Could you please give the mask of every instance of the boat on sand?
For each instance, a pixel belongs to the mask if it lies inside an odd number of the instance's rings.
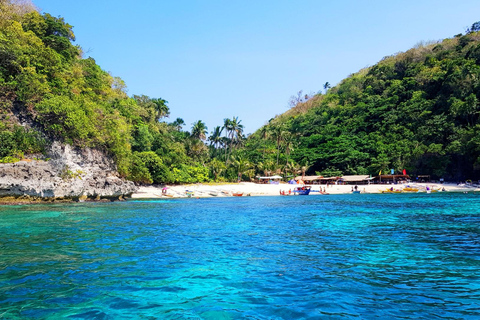
[[[309,195],[311,190],[311,187],[309,186],[304,186],[302,187],[296,187],[293,192],[294,194],[303,195]]]

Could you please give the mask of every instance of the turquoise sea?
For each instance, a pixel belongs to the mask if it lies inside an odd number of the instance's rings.
[[[334,319],[480,319],[480,195],[445,194],[356,194],[323,196],[259,197],[128,201],[124,202],[63,204],[0,207],[0,319]]]

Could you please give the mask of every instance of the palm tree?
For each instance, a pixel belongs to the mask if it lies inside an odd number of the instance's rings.
[[[290,161],[287,161],[284,167],[284,171],[286,177],[287,175],[288,177],[289,173],[295,174],[298,169],[298,165],[292,160],[288,160]]]
[[[223,129],[223,127],[218,126],[217,125],[211,133],[211,137],[210,135],[208,139],[210,142],[210,146],[214,145],[215,149],[218,149],[219,145],[222,141],[222,137],[221,136]]]
[[[211,162],[210,163],[210,167],[215,177],[215,181],[218,181],[218,175],[226,169],[226,168],[223,162],[219,161],[217,158],[213,158]]]
[[[272,160],[267,160],[263,163],[263,167],[264,173],[267,177],[268,176],[273,172],[271,171],[275,171],[276,167],[275,162]]]
[[[240,133],[236,138],[233,143],[233,144],[235,148],[239,148],[243,146],[246,140],[246,139],[242,133]]]
[[[225,134],[227,139],[229,139],[229,137],[231,129],[231,121],[229,118],[225,118],[224,121],[223,129],[225,129]],[[228,145],[226,139],[223,140],[226,142],[225,147],[225,163],[227,166],[228,160],[227,153]]]
[[[181,118],[177,118],[170,124],[178,131],[180,131],[181,130],[183,125],[185,125],[185,123],[183,119]]]
[[[238,117],[233,117],[231,121],[233,136],[234,136],[238,139],[242,136],[244,127],[241,123],[241,120],[238,120]]]
[[[139,95],[134,95],[133,98],[137,103],[140,106],[147,110],[148,110],[149,118],[151,117],[157,122],[164,117],[168,117],[170,113],[169,108],[167,105],[168,101],[161,98],[151,98],[147,96],[143,95],[137,96]]]
[[[242,140],[243,134],[243,130],[244,126],[241,124],[241,120],[238,120],[238,117],[234,117],[230,120],[229,118],[224,119],[224,127],[226,130],[226,134],[227,136],[230,140],[230,144],[228,153],[227,155],[227,150],[225,150],[226,164],[227,164],[231,154],[233,145],[235,144],[238,145],[238,142]]]
[[[302,180],[304,180],[305,174],[311,166],[308,161],[308,160],[304,162],[304,166],[303,164],[300,169],[302,174]]]
[[[202,140],[205,140],[206,138],[207,128],[205,124],[205,123],[200,120],[197,120],[199,121],[193,123],[192,126],[192,137]]]
[[[187,139],[185,142],[186,152],[187,150],[187,155],[193,159],[193,161],[199,162],[203,165],[205,161],[208,156],[207,149],[206,145],[200,139],[191,137],[191,139]]]
[[[324,91],[325,89],[325,94],[327,93],[329,88],[331,88],[331,86],[329,82],[328,81],[323,85]]]
[[[263,162],[265,158],[266,146],[266,141],[270,134],[269,129],[267,125],[264,125],[260,130],[260,136],[263,140],[264,141],[264,145],[263,152],[262,160]]]
[[[156,115],[155,117],[156,121],[164,117],[168,117],[170,115],[170,111],[168,106],[167,105],[168,101],[165,100],[161,98],[155,99],[156,98],[152,98],[151,101],[153,102],[155,111],[156,111]]]
[[[247,160],[240,156],[238,156],[234,158],[233,165],[236,168],[238,176],[239,181],[241,181],[242,175],[246,172],[252,168],[251,163]]]
[[[286,133],[283,126],[281,125],[277,125],[279,126],[272,127],[272,137],[276,140],[277,148],[277,167],[279,163],[279,158],[281,142],[282,142],[283,138]]]
[[[294,151],[293,145],[294,135],[290,132],[286,131],[284,135],[285,147],[286,164],[287,162],[288,164],[290,154],[293,150]]]
[[[241,139],[243,132],[243,128],[245,127],[241,124],[241,120],[238,120],[238,117],[233,117],[231,121],[230,122],[231,128],[230,133],[231,145],[235,144],[237,141]]]

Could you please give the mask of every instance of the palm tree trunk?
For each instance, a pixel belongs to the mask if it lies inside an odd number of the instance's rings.
[[[228,161],[227,156],[227,149],[228,147],[226,143],[225,145],[225,164],[226,166]]]
[[[278,138],[277,143],[277,163],[276,163],[278,167],[279,162],[280,146],[280,141]]]

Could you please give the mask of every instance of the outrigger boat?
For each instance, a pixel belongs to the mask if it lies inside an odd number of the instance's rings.
[[[187,197],[192,198],[190,197],[194,196],[194,191],[185,190],[187,191],[185,193]]]
[[[238,197],[243,196],[243,193],[232,193],[232,195]]]
[[[402,193],[402,190],[398,189],[393,189],[393,187],[385,190],[382,190],[381,193]]]
[[[311,190],[311,187],[309,186],[305,186],[303,187],[296,187],[293,192],[294,194],[303,195],[309,195]]]

